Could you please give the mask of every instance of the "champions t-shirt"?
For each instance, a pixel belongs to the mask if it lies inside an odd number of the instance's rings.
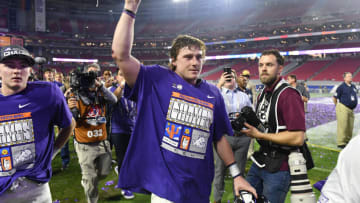
[[[31,82],[27,84],[26,89],[19,93],[13,95],[7,96],[0,95],[0,189],[0,194],[7,190],[18,177],[24,177],[39,182],[48,182],[52,174],[51,169],[51,163],[54,141],[54,137],[53,126],[56,125],[62,128],[68,127],[71,123],[72,115],[61,91],[57,85],[53,83],[43,82]]]
[[[125,88],[125,95],[137,101],[138,115],[135,126],[119,176],[119,187],[129,189],[136,192],[153,193],[163,198],[176,202],[198,202],[209,202],[212,181],[214,174],[213,151],[212,143],[219,140],[223,134],[233,135],[222,97],[218,89],[204,81],[199,81],[195,86],[188,83],[178,75],[172,71],[157,65],[153,66],[141,66],[136,83],[132,90]]]

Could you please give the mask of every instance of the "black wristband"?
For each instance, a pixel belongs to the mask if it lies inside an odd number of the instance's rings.
[[[136,17],[136,13],[128,9],[124,9],[123,12],[130,16],[131,18],[135,19]]]

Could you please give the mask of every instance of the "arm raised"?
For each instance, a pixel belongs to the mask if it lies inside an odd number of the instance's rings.
[[[130,15],[132,11],[132,13],[136,14],[139,5],[142,0],[126,0],[125,2],[124,11],[121,16],[115,30],[112,46],[112,56],[116,62],[118,66],[122,71],[127,82],[130,87],[133,87],[136,81],[140,68],[140,62],[136,58],[131,55],[131,51],[133,43],[134,37],[134,31],[135,15]]]

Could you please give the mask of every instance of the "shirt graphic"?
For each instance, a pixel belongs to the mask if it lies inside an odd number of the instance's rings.
[[[14,174],[18,170],[22,170],[32,168],[34,164],[35,160],[35,148],[33,126],[31,114],[29,111],[25,113],[13,114],[0,116],[0,176],[8,176]]]
[[[184,156],[200,159],[204,159],[205,157],[208,140],[210,136],[210,126],[213,120],[213,104],[205,101],[176,92],[172,92],[172,93],[167,114],[167,120],[165,128],[165,132],[162,141],[161,147],[177,154]]]

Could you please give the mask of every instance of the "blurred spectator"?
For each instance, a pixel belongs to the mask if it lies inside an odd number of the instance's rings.
[[[334,170],[330,174],[321,190],[321,194],[319,198],[318,203],[341,203],[339,202],[347,203],[351,203],[360,202],[360,185],[356,183],[360,181],[359,171],[358,170],[360,167],[360,162],[357,157],[360,152],[360,136],[355,136],[348,144],[340,153],[338,159],[337,164]]]
[[[307,103],[310,98],[309,90],[308,92],[305,87],[302,83],[298,83],[297,80],[296,75],[289,75],[287,79],[287,81],[291,86],[299,91],[301,95],[302,99],[303,103],[304,101],[304,108],[306,113],[307,108],[305,108],[307,105]]]
[[[243,107],[248,106],[252,107],[251,101],[247,94],[239,90],[236,86],[236,74],[233,70],[231,74],[224,72],[221,76],[217,85],[218,89],[219,88],[224,99],[226,111],[229,116],[230,121],[235,120],[239,115]],[[235,131],[233,136],[224,135],[229,143],[234,154],[235,160],[241,172],[246,170],[245,169],[247,159],[247,155],[251,138],[240,132]],[[213,184],[213,193],[214,199],[216,203],[221,203],[221,201],[225,188],[224,180],[226,171],[227,170],[226,166],[222,160],[216,152],[215,155],[215,174]],[[244,172],[242,175],[245,176]]]
[[[124,78],[120,69],[118,69],[116,77],[116,84],[109,89],[117,96],[118,102],[115,104],[111,105],[110,111],[111,117],[111,142],[115,147],[116,156],[117,160],[117,166],[115,169],[116,174],[119,174],[125,154],[126,153],[130,138],[134,128],[136,116],[136,103],[128,99],[123,96],[123,91],[125,87],[125,82]],[[122,189],[122,194],[125,199],[130,199],[134,198],[133,193],[129,190]]]
[[[339,86],[338,86],[336,91],[333,97],[334,104],[336,105],[337,131],[337,146],[341,149],[345,147],[352,137],[353,130],[354,124],[354,114],[353,110],[358,104],[357,96],[356,91],[357,93],[356,87],[352,83],[352,73],[348,72],[343,73],[344,82]]]

